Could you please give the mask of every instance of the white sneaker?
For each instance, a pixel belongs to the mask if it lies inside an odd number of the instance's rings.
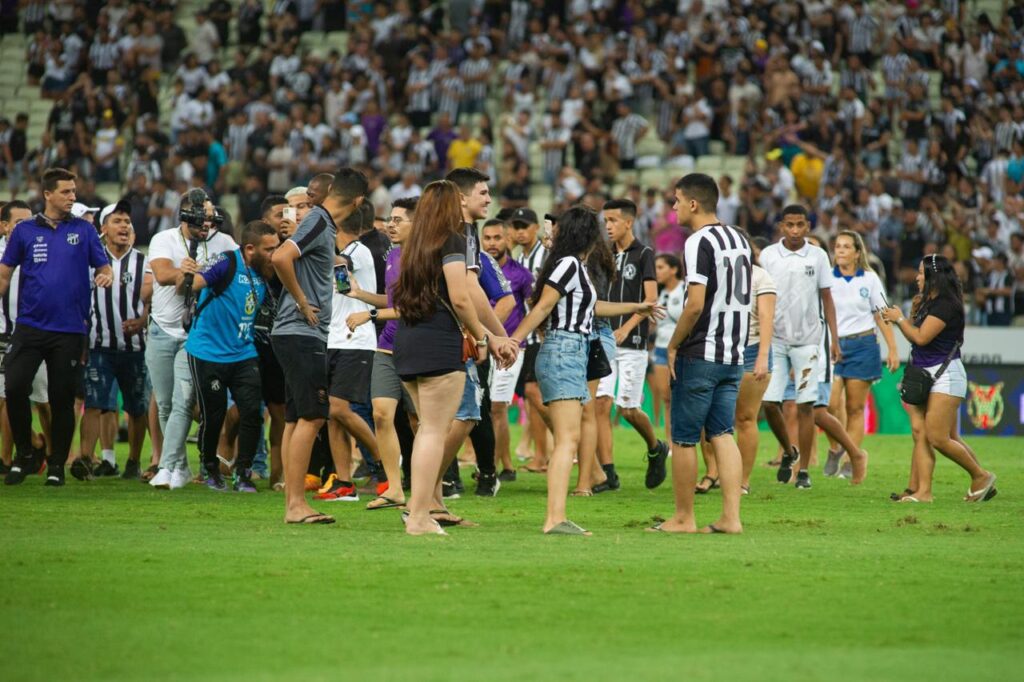
[[[170,489],[172,481],[172,472],[164,468],[160,468],[155,476],[149,481],[149,485],[158,489]]]
[[[170,482],[170,489],[179,489],[187,487],[191,483],[193,476],[189,468],[186,467],[175,470],[171,475]]]

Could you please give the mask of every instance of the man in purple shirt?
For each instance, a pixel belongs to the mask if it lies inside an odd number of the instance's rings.
[[[449,115],[445,112],[441,112],[438,116],[438,122],[434,129],[428,134],[427,139],[433,143],[438,159],[439,164],[442,170],[447,168],[448,160],[447,156],[449,147],[453,141],[457,138],[457,133],[452,129]]]
[[[533,278],[531,272],[508,255],[506,232],[507,225],[502,220],[489,220],[484,224],[481,234],[481,246],[500,266],[511,288],[515,305],[503,324],[510,335],[526,315],[526,302],[532,294]],[[508,407],[513,398],[514,392],[523,363],[524,354],[520,353],[515,363],[509,369],[500,369],[493,364],[490,380],[491,412],[495,435],[495,449],[497,456],[501,458],[502,470],[499,474],[499,481],[515,481],[515,471],[511,463],[508,417]]]
[[[112,267],[92,223],[72,216],[70,212],[76,199],[75,174],[63,169],[53,168],[42,174],[42,188],[45,204],[43,212],[15,226],[0,260],[0,296],[8,290],[14,270],[20,267],[19,282],[18,316],[5,361],[7,405],[17,456],[5,479],[7,485],[20,484],[27,475],[32,443],[32,420],[30,398],[33,379],[42,362],[46,361],[52,419],[51,432],[52,445],[45,486],[63,486],[65,481],[64,468],[75,429],[74,402],[77,381],[82,370],[92,295],[89,269],[95,268],[95,286],[106,288],[112,285]]]

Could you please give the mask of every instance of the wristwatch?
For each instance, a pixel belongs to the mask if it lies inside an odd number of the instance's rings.
[[[369,315],[371,320],[376,321],[378,316],[378,310],[375,308],[371,308],[369,311]]]
[[[479,348],[488,348],[489,337],[485,334],[482,338],[476,341],[476,346]]]

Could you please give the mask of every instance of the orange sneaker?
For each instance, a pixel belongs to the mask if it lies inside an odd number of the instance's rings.
[[[305,491],[315,491],[319,490],[322,485],[321,479],[317,476],[311,474],[307,474],[305,478]]]
[[[323,488],[314,497],[315,500],[326,501],[330,502],[337,501],[359,501],[357,489],[352,482],[345,482],[338,480],[336,476],[332,475],[330,479],[330,486]]]
[[[388,481],[377,481],[376,484],[376,492],[377,496],[382,496],[386,493],[390,486]]]

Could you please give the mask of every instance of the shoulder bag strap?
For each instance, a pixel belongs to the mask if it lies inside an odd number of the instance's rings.
[[[933,378],[936,380],[942,375],[952,361],[953,357],[962,344],[958,341],[948,355],[943,363],[939,368]]]

